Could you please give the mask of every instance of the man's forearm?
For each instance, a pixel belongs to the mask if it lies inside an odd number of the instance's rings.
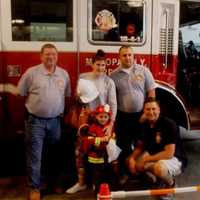
[[[173,153],[165,151],[162,151],[153,155],[149,155],[145,157],[145,162],[152,162],[156,161],[163,160],[171,159],[174,155]]]

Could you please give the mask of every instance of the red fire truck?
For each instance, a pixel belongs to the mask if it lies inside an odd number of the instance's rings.
[[[142,64],[149,68],[157,81],[157,95],[161,102],[163,112],[176,120],[178,124],[188,129],[190,128],[190,122],[187,108],[183,99],[177,92],[178,74],[179,70],[178,65],[179,29],[180,0],[82,0],[32,0],[28,1],[24,0],[0,0],[0,93],[0,143],[2,143],[0,150],[5,148],[9,152],[13,145],[18,149],[19,144],[24,135],[24,104],[23,99],[15,96],[17,83],[22,74],[30,67],[40,62],[39,57],[39,52],[42,45],[47,42],[55,43],[59,51],[59,65],[68,71],[70,75],[73,89],[75,88],[78,75],[83,72],[90,70],[91,58],[97,49],[103,49],[108,55],[107,62],[108,70],[108,74],[119,64],[118,55],[118,50],[121,45],[132,45],[134,50],[135,62]],[[10,153],[6,153],[5,159],[8,159]]]

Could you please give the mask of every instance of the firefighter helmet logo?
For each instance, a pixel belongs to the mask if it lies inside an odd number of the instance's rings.
[[[95,19],[95,22],[98,28],[103,31],[106,32],[113,28],[117,26],[116,24],[116,20],[113,14],[113,13],[108,10],[104,9],[97,13],[97,15]]]

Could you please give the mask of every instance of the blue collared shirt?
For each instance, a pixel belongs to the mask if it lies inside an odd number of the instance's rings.
[[[124,71],[122,67],[121,66],[111,73],[111,78],[114,80],[116,88],[117,94],[118,109],[121,111],[129,113],[138,112],[139,112],[143,109],[143,105],[146,94],[149,90],[156,88],[156,85],[153,77],[152,74],[148,68],[141,65],[135,64],[131,67],[131,68],[129,72]]]
[[[27,96],[25,105],[29,113],[33,114],[39,117],[50,118],[55,117],[63,113],[65,104],[65,96],[71,96],[71,89],[69,76],[67,72],[63,69],[57,66],[54,73],[50,74],[46,69],[43,64],[42,64],[29,68],[22,76],[18,84],[18,90],[21,96]]]

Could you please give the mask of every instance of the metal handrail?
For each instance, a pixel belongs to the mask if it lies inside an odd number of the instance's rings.
[[[170,10],[166,9],[164,11],[165,18],[166,16],[166,21],[165,28],[166,32],[165,37],[166,35],[165,40],[165,57],[163,65],[164,69],[167,69],[168,65],[168,46],[169,32],[169,23],[168,25],[169,21],[169,11]]]

